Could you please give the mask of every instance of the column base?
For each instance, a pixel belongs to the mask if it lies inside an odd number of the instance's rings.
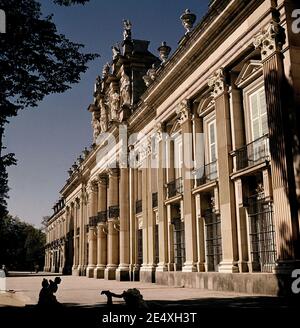
[[[205,264],[203,263],[198,262],[197,265],[197,271],[200,272],[205,272],[206,271],[205,266]]]
[[[197,270],[196,263],[192,262],[185,262],[183,268],[182,267],[182,272],[197,272]]]
[[[115,280],[116,278],[116,273],[117,265],[114,266],[112,265],[105,267],[104,275],[104,279],[109,280]]]
[[[105,268],[106,266],[104,265],[102,266],[97,266],[94,270],[94,278],[99,279],[104,279],[104,274]]]
[[[129,265],[123,264],[124,265],[119,265],[119,266],[116,271],[116,280],[119,281],[129,281],[130,279],[129,269]]]
[[[88,266],[86,270],[86,276],[89,278],[94,278],[94,275],[95,265],[90,265],[92,266]]]
[[[239,272],[249,272],[248,262],[244,261],[240,261],[239,263],[238,261],[238,266]]]
[[[238,273],[239,271],[239,270],[235,263],[231,261],[221,261],[219,265],[219,268],[218,272],[223,273]]]
[[[162,262],[159,262],[156,268],[156,272],[164,272],[168,271],[168,267],[166,263]]]
[[[86,271],[85,266],[81,265],[78,265],[77,271],[78,270],[80,276],[85,276],[86,275]]]
[[[77,276],[81,275],[80,274],[78,268],[72,268],[72,275]]]
[[[150,265],[144,266],[142,267],[140,271],[140,280],[141,282],[145,282],[154,283],[155,281],[155,277],[156,265],[152,264],[148,264]]]
[[[130,272],[130,281],[139,281],[140,279],[140,266],[138,265],[133,265],[132,267],[131,265]]]

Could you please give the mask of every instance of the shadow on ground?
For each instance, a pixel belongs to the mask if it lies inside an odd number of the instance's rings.
[[[134,309],[128,309],[124,304],[115,304],[109,307],[103,304],[96,304],[92,306],[84,306],[76,304],[63,304],[62,306],[51,308],[40,308],[36,306],[26,306],[22,308],[10,307],[0,307],[0,314],[1,326],[24,327],[119,327],[133,327],[137,326],[154,327],[160,326],[165,327],[200,327],[206,322],[212,322],[213,326],[230,322],[235,323],[238,318],[240,321],[241,315],[245,323],[258,324],[264,322],[268,324],[274,323],[279,324],[297,317],[297,312],[300,308],[300,303],[290,299],[275,297],[265,297],[211,298],[174,301],[148,301],[149,310],[143,311],[134,311]],[[136,315],[135,323],[127,321],[127,314]],[[186,314],[195,313],[193,322],[191,314],[188,321],[186,321],[188,317]]]

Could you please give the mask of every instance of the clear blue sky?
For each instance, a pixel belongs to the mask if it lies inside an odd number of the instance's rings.
[[[52,4],[51,0],[42,0],[44,14],[54,13],[54,21],[57,25],[58,31],[64,34],[73,41],[83,43],[87,51],[100,53],[101,57],[90,63],[88,71],[83,75],[79,84],[74,85],[72,89],[63,94],[54,94],[45,98],[37,108],[25,110],[19,113],[18,117],[12,119],[6,130],[5,143],[9,152],[14,152],[18,160],[18,165],[9,169],[9,184],[10,188],[8,205],[10,213],[17,216],[26,221],[39,226],[43,216],[52,214],[52,206],[59,197],[59,191],[63,186],[67,178],[67,170],[85,147],[90,145],[92,141],[91,122],[90,114],[86,109],[93,100],[92,96],[94,82],[97,75],[101,74],[102,68],[106,62],[111,60],[111,46],[122,39],[122,22],[123,18],[130,19],[133,25],[131,37],[150,41],[150,50],[155,54],[162,41],[167,41],[174,51],[179,40],[185,31],[178,16],[188,7],[197,15],[197,22],[205,14],[208,8],[208,0],[174,0],[170,1],[162,0],[120,0],[108,1],[92,0],[84,6],[60,7]]]

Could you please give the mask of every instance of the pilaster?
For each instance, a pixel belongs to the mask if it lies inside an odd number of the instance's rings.
[[[222,248],[222,260],[219,266],[219,272],[226,272],[230,273],[239,271],[236,265],[237,255],[237,242],[236,219],[235,206],[234,189],[233,184],[230,178],[230,174],[232,171],[232,159],[229,154],[232,149],[231,127],[228,88],[225,82],[225,78],[223,70],[219,69],[211,77],[208,82],[209,87],[212,89],[212,93],[215,103],[217,142],[218,171],[219,181],[219,197],[221,220]]]
[[[260,49],[263,67],[268,120],[272,179],[274,206],[274,221],[276,233],[276,240],[278,264],[276,270],[278,273],[285,272],[289,272],[295,265],[299,259],[299,230],[298,213],[295,189],[295,178],[294,174],[290,140],[288,109],[286,106],[286,100],[283,94],[284,86],[284,77],[283,56],[281,52],[282,46],[285,40],[285,35],[284,30],[277,21],[273,20],[268,27],[255,37],[254,43],[255,47]]]

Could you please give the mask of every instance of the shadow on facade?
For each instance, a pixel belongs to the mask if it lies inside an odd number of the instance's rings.
[[[278,179],[272,179],[273,185],[273,190],[279,189],[283,187],[290,206],[290,222],[284,218],[279,216],[275,217],[275,224],[280,242],[277,248],[278,272],[276,270],[276,276],[278,283],[278,296],[286,296],[290,299],[296,299],[299,303],[299,297],[292,293],[291,286],[293,280],[291,276],[293,269],[300,268],[300,251],[299,220],[298,215],[300,207],[300,114],[299,110],[300,104],[295,93],[295,90],[284,75],[280,76],[277,70],[271,70],[265,77],[265,86],[270,89],[266,92],[270,95],[267,101],[270,109],[268,115],[270,149],[272,160],[272,164],[278,175]],[[284,206],[284,199],[278,197],[276,200],[278,204],[277,207]],[[285,214],[284,207],[281,213]],[[290,79],[292,79],[292,74],[290,71]],[[277,101],[281,98],[281,102]]]

